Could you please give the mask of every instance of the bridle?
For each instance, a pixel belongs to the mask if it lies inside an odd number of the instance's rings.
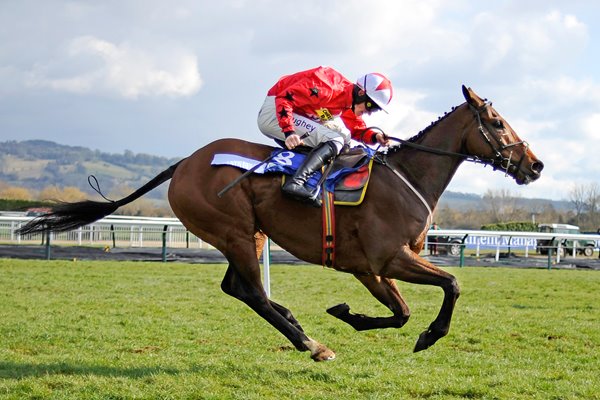
[[[494,158],[488,159],[477,159],[477,161],[473,160],[475,162],[483,163],[487,165],[491,165],[494,170],[499,169],[504,171],[507,176],[512,166],[515,172],[520,170],[529,145],[526,141],[519,141],[505,145],[496,135],[492,135],[489,124],[482,121],[481,116],[481,112],[487,112],[487,108],[493,103],[484,102],[484,104],[478,109],[472,105],[468,104],[475,117],[478,124],[478,130],[485,140],[488,143],[494,154]],[[519,161],[516,165],[512,163],[512,149],[511,149],[507,158],[501,152],[517,145],[522,145],[526,148]],[[496,145],[491,141],[490,136],[494,138]]]
[[[484,122],[481,117],[481,112],[487,112],[489,105],[491,108],[491,102],[485,102],[482,106],[477,108],[468,103],[469,108],[473,113],[475,120],[478,125],[477,129],[491,148],[494,155],[492,158],[486,158],[463,153],[448,151],[415,143],[410,141],[388,136],[380,128],[374,127],[366,128],[369,129],[376,129],[380,131],[389,139],[398,142],[403,145],[414,148],[418,150],[440,155],[451,156],[461,158],[466,161],[487,165],[491,165],[494,170],[499,169],[503,169],[507,176],[513,167],[515,172],[521,168],[528,146],[527,142],[521,141],[505,145],[497,136],[493,134],[490,125]],[[376,152],[375,156],[375,160],[387,167],[409,187],[426,208],[428,215],[425,226],[429,226],[431,222],[433,213],[431,208],[428,203],[419,191],[411,184],[409,180],[394,167],[387,162],[387,153]],[[516,166],[512,161],[512,149],[507,157],[502,155],[502,151],[517,145],[524,145],[526,150]],[[465,137],[467,130],[462,133],[461,146],[464,150],[465,142]]]
[[[491,149],[494,155],[490,158],[438,149],[430,146],[426,146],[398,138],[386,136],[391,140],[399,143],[402,145],[435,154],[444,155],[462,158],[466,161],[492,166],[493,170],[503,170],[507,176],[512,169],[515,172],[520,170],[529,145],[526,141],[520,141],[504,145],[497,135],[491,134],[495,129],[481,119],[481,112],[488,112],[488,106],[491,106],[492,102],[485,102],[482,106],[478,108],[468,103],[469,108],[472,112],[478,125],[477,129]],[[502,153],[503,151],[518,145],[525,145],[525,151],[516,165],[512,162],[512,149],[506,158]],[[367,129],[376,129],[384,133],[380,128],[375,127],[371,127]],[[466,130],[463,134],[463,141],[462,146],[464,149],[464,139]]]

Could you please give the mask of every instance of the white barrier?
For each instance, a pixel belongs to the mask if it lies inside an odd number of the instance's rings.
[[[558,251],[556,251],[556,261],[560,263],[560,251],[561,241],[566,240],[592,240],[596,242],[595,250],[597,249],[600,238],[600,234],[570,234],[556,233],[534,232],[504,231],[462,230],[441,229],[437,230],[428,230],[427,237],[440,236],[458,237],[462,239],[464,245],[469,237],[484,238],[491,238],[495,239],[496,247],[496,262],[499,258],[499,251],[500,247],[518,247],[513,244],[515,239],[522,239],[529,245],[535,246],[534,242],[539,239],[550,240],[554,240],[558,241]]]
[[[159,218],[110,216],[72,231],[52,234],[51,239],[52,243],[83,245],[116,245],[128,247],[161,247],[163,231],[167,229],[167,246],[177,248],[187,247],[206,248],[213,248],[187,230],[177,218]],[[0,242],[9,244],[38,243],[42,241],[43,234],[30,235],[16,235],[14,231],[29,221],[33,217],[0,216]]]
[[[184,247],[213,248],[209,244],[205,243],[187,230],[177,218],[170,218],[119,216],[114,215],[102,219],[94,223],[73,231],[55,234],[51,238],[53,243],[58,243],[82,245],[109,245],[113,243],[129,247],[160,247],[162,243],[162,234],[166,227],[167,232],[166,243],[167,247],[179,248]],[[482,247],[486,246],[490,248],[495,246],[498,253],[500,248],[510,248],[525,247],[526,253],[530,249],[535,249],[537,239],[555,239],[560,242],[565,239],[572,240],[589,240],[600,241],[600,235],[594,234],[570,234],[531,232],[497,231],[440,229],[428,231],[427,236],[447,236],[461,239],[465,247],[474,247],[478,250]],[[28,235],[24,236],[16,235],[14,231],[32,219],[32,217],[18,216],[0,216],[0,243],[40,243],[43,235]]]

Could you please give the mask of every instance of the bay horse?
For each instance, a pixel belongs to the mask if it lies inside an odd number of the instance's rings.
[[[444,297],[437,317],[419,337],[414,348],[415,352],[426,349],[448,333],[455,304],[460,292],[455,276],[438,268],[420,256],[431,220],[431,213],[461,163],[466,160],[482,163],[503,171],[520,185],[539,179],[543,164],[487,100],[482,99],[469,88],[462,86],[466,101],[410,139],[390,148],[373,167],[368,189],[362,204],[354,207],[336,206],[336,270],[353,274],[375,298],[391,311],[392,316],[376,317],[352,313],[348,305],[342,303],[326,311],[358,330],[402,327],[409,319],[410,311],[394,280],[437,286],[443,289]],[[233,139],[220,139],[209,144],[167,169],[124,199],[106,202],[88,201],[58,204],[47,214],[29,222],[18,231],[22,234],[49,231],[67,231],[95,221],[140,197],[171,178],[168,196],[173,211],[188,230],[220,251],[229,263],[221,287],[224,292],[242,301],[279,331],[300,351],[310,351],[313,361],[333,360],[336,354],[324,345],[309,337],[288,309],[268,298],[262,286],[256,243],[264,239],[263,233],[294,256],[309,263],[320,264],[322,260],[322,214],[320,209],[290,199],[282,194],[280,174],[249,175],[220,198],[218,192],[243,173],[238,168],[227,166],[211,166],[214,154],[228,153],[263,161],[273,151],[274,147]]]

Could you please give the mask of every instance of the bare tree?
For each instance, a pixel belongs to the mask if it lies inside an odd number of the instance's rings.
[[[586,208],[588,215],[586,230],[596,230],[598,227],[600,200],[600,186],[595,182],[588,185],[586,193]]]
[[[575,214],[572,220],[573,223],[579,226],[584,230],[589,231],[596,231],[600,226],[600,186],[595,182],[588,184],[575,184],[569,193],[569,200],[573,206],[573,210]]]
[[[574,208],[575,214],[575,223],[580,226],[581,222],[582,216],[586,208],[586,191],[587,193],[586,185],[582,184],[575,184],[569,193],[569,199]]]
[[[522,213],[518,206],[518,196],[511,193],[510,190],[504,189],[500,189],[496,190],[488,189],[483,197],[487,208],[490,212],[491,222],[505,222],[517,219],[521,216]]]

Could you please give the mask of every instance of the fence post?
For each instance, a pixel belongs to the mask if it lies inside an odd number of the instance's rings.
[[[113,248],[116,248],[116,236],[114,227],[114,223],[113,225],[112,223],[110,227],[112,240],[113,246]]]
[[[166,240],[168,225],[164,225],[162,235],[162,262],[166,262]]]
[[[466,238],[467,240],[468,234],[466,234],[463,238],[461,242],[460,249],[460,260],[459,267],[461,267],[461,269],[464,265],[464,259],[465,243]]]
[[[50,260],[51,254],[51,237],[52,233],[48,231],[47,233],[46,231],[46,245],[45,250],[46,260]]]
[[[270,238],[267,238],[264,245],[263,252],[263,286],[268,298],[270,298],[270,242]]]

